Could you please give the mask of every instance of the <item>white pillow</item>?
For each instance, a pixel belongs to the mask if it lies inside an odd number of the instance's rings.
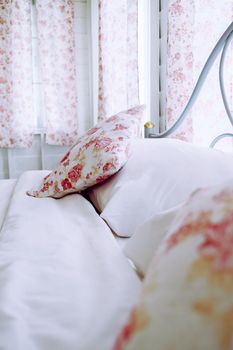
[[[190,193],[199,188],[218,184],[233,177],[233,160],[232,155],[215,150],[202,147],[174,139],[142,139],[135,142],[133,149],[133,154],[121,171],[105,182],[89,190],[90,199],[94,201],[101,213],[101,217],[105,220],[115,233],[121,236],[131,236],[139,226],[153,215],[157,213],[173,207],[181,203],[186,200]]]
[[[155,214],[154,216],[138,227],[135,233],[132,237],[128,239],[126,244],[123,249],[125,254],[133,263],[136,269],[140,276],[144,277],[150,264],[154,254],[157,249],[169,230],[174,219],[177,213],[181,208],[184,205],[182,204],[160,213]]]

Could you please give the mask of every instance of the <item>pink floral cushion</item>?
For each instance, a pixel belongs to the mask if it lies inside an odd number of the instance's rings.
[[[225,185],[210,189],[197,191],[190,198],[185,208],[180,211],[173,224],[169,234],[155,254],[143,286],[139,302],[131,314],[130,319],[117,339],[114,350],[169,350],[233,350],[233,181]]]
[[[82,190],[106,179],[118,171],[126,162],[130,153],[131,140],[139,136],[141,124],[141,120],[144,110],[144,106],[137,106],[109,118],[105,121],[98,124],[81,137],[77,141],[63,158],[58,165],[48,176],[44,178],[43,182],[39,187],[28,192],[29,195],[37,197],[52,197],[59,198],[70,193],[82,191]]]

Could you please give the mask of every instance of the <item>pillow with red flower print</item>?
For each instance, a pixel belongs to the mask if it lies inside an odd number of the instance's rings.
[[[26,192],[30,195],[36,197],[50,197],[59,198],[70,193],[79,192],[95,184],[103,181],[118,171],[126,162],[130,154],[130,149],[132,140],[140,135],[141,121],[144,110],[144,106],[137,106],[126,111],[122,112],[109,118],[105,121],[101,122],[81,136],[64,157],[53,171],[49,175],[45,177],[42,184],[38,187]]]
[[[231,183],[208,189],[196,191],[175,218],[170,231],[155,254],[147,274],[138,303],[132,312],[128,321],[119,336],[115,344],[114,350],[165,350],[169,349],[176,350],[233,350],[233,178]]]

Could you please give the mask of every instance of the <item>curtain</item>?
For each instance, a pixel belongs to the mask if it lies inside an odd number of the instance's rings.
[[[118,112],[129,108],[139,103],[138,65],[138,0],[99,0],[99,85],[98,108],[98,119],[102,120]]]
[[[69,145],[76,141],[78,130],[77,107],[76,80],[75,55],[74,20],[74,1],[70,0],[36,0],[37,7],[38,23],[39,52],[41,67],[42,82],[44,97],[46,128],[46,139],[47,143],[57,145]]]
[[[0,3],[0,147],[29,147],[32,143],[32,132],[35,124],[32,113],[33,108],[32,103],[32,82],[31,27],[31,13],[29,0],[1,0]]]
[[[167,64],[167,100],[166,113],[167,127],[171,126],[179,116],[186,104],[189,98],[203,66],[216,43],[219,38],[233,19],[233,0],[169,0],[168,23],[168,41]],[[174,135],[175,137],[203,145],[209,145],[213,138],[219,134],[228,131],[232,131],[232,127],[226,116],[219,88],[218,75],[219,58],[214,65],[200,94],[186,122]],[[231,106],[233,108],[233,44],[228,52],[225,69],[225,77],[226,89]]]

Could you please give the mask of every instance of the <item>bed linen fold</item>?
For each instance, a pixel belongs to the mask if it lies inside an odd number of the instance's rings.
[[[16,180],[10,180],[6,179],[8,180],[0,180],[0,231],[4,221],[8,208],[13,191],[16,183]]]
[[[137,299],[140,283],[136,275],[118,246],[108,227],[95,211],[91,204],[79,194],[70,195],[58,200],[50,198],[37,199],[26,195],[26,191],[42,180],[47,173],[43,171],[33,171],[22,174],[16,185],[11,200],[0,234],[0,350],[74,350],[110,350],[117,334],[126,319],[131,308]]]

